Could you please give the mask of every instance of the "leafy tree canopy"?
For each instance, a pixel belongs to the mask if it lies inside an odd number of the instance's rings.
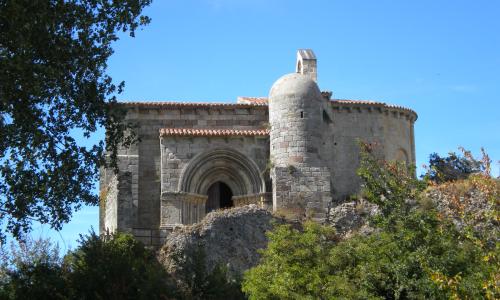
[[[70,219],[73,210],[84,204],[96,205],[98,200],[92,189],[98,175],[98,167],[104,162],[103,155],[105,149],[111,153],[115,162],[117,146],[132,142],[133,138],[125,133],[129,125],[122,123],[123,112],[112,107],[116,100],[113,95],[121,92],[124,84],[115,85],[106,73],[107,60],[113,52],[111,44],[118,39],[118,32],[128,32],[132,37],[137,28],[149,22],[149,18],[141,15],[142,8],[150,4],[150,0],[0,0],[0,217],[1,227],[18,237],[29,231],[32,220],[49,224],[57,230]],[[105,127],[108,133],[106,145],[102,142],[85,148],[75,140],[74,133],[81,133],[87,138],[100,127]],[[5,239],[5,232],[0,231],[0,240]]]
[[[470,151],[468,151],[463,148],[459,148],[462,153],[450,152],[445,158],[436,153],[432,153],[429,158],[429,162],[428,171],[426,175],[427,179],[435,183],[440,183],[454,181],[468,178],[470,175],[480,173],[490,174],[490,169],[491,161],[489,157],[483,149],[481,149],[483,157],[479,160],[475,159],[472,155]]]
[[[64,295],[68,292],[64,282],[63,269],[61,268],[62,258],[59,253],[59,247],[48,239],[33,239],[28,237],[22,241],[18,242],[11,241],[10,248],[7,248],[5,244],[0,249],[0,299],[65,299]]]

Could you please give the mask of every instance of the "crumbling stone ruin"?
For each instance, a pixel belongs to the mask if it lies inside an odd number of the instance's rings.
[[[271,211],[303,215],[319,222],[327,222],[331,210],[345,202],[349,195],[359,192],[360,182],[355,173],[359,163],[358,140],[377,144],[381,158],[415,163],[414,123],[418,117],[415,112],[406,108],[379,102],[333,99],[331,92],[321,92],[317,83],[317,58],[311,50],[298,50],[297,55],[296,72],[283,76],[274,83],[267,98],[239,97],[237,103],[151,102],[125,102],[121,104],[127,111],[126,121],[136,123],[140,143],[119,150],[119,172],[102,169],[100,185],[101,192],[100,223],[101,232],[118,230],[130,232],[147,245],[159,247],[174,228],[199,222],[210,212],[218,209],[253,204]]]

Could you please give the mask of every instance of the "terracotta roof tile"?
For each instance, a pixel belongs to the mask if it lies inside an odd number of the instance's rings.
[[[227,109],[236,108],[252,108],[259,107],[266,108],[268,105],[268,98],[264,97],[238,97],[238,102],[236,103],[191,102],[155,102],[151,101],[147,102],[140,102],[136,101],[132,102],[118,102],[127,106],[161,108],[171,109],[180,108],[229,108]],[[368,106],[370,105],[398,109],[417,114],[412,110],[402,106],[388,104],[381,102],[366,100],[336,99],[330,100],[333,105],[337,104],[352,105],[364,105]]]
[[[385,105],[385,103],[381,102],[374,101],[370,100],[361,100],[343,99],[332,99],[331,101],[335,103],[355,104],[374,104]]]
[[[169,102],[161,101],[149,101],[145,102],[139,101],[124,101],[118,103],[128,106],[150,107],[167,108],[207,108],[211,107],[216,108],[249,108],[257,106],[261,106],[265,107],[268,103],[226,103],[222,102],[218,103],[210,102],[179,102],[167,101]]]
[[[416,114],[414,111],[408,108],[401,106],[389,104],[383,102],[379,102],[368,100],[359,100],[339,99],[333,99],[331,100],[332,104],[344,104],[361,105],[365,105],[369,106],[371,105],[376,106],[380,106],[388,108],[392,108],[402,110]]]
[[[259,105],[267,105],[268,101],[269,100],[265,97],[238,97],[237,100],[238,103],[252,104]]]
[[[269,130],[265,129],[246,130],[228,129],[204,129],[182,128],[161,128],[160,131],[160,136],[265,136],[269,135]]]

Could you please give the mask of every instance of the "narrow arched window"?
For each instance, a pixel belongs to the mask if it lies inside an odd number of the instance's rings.
[[[332,123],[332,121],[329,116],[328,114],[324,109],[323,111],[323,115],[322,113],[323,121],[324,122],[328,124]]]

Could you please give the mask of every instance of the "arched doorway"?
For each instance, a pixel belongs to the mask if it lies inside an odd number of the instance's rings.
[[[207,192],[208,198],[206,204],[206,213],[216,210],[220,208],[228,208],[234,206],[232,199],[233,194],[230,187],[224,183],[220,181],[214,183],[209,187]]]
[[[251,159],[235,150],[226,148],[220,149],[212,149],[200,154],[193,158],[187,166],[183,169],[179,183],[179,191],[195,194],[204,195],[208,194],[208,190],[214,182],[222,182],[229,187],[234,197],[235,196],[254,194],[265,192],[265,184],[261,173],[258,167]]]

